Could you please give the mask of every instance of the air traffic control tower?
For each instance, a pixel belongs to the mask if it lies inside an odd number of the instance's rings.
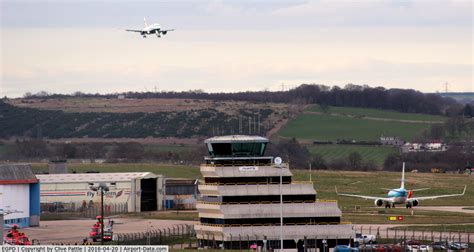
[[[195,228],[200,247],[206,247],[232,249],[246,249],[259,247],[263,250],[280,249],[281,239],[285,249],[292,249],[333,247],[337,244],[348,245],[355,236],[352,224],[344,224],[340,223],[341,213],[336,201],[317,201],[316,192],[311,181],[300,182],[292,180],[292,174],[287,163],[282,163],[280,158],[265,156],[265,150],[269,141],[265,138],[257,136],[229,135],[210,138],[205,141],[209,156],[205,157],[205,163],[199,166],[205,182],[199,185],[201,200],[197,205],[200,221]]]

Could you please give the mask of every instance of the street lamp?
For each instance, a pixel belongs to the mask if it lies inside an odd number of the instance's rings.
[[[281,251],[283,251],[283,208],[283,203],[282,184],[282,173],[283,171],[282,160],[280,157],[276,157],[274,160],[275,164],[280,168],[280,181],[279,185],[280,201],[280,244],[281,242],[280,247]]]
[[[94,185],[94,183],[88,183],[91,190],[96,192],[100,191],[101,201],[101,220],[100,218],[101,226],[101,245],[105,244],[104,243],[104,198],[104,192],[108,192],[109,190],[109,188],[106,183],[101,182],[98,186]],[[116,184],[117,183],[113,182],[109,184],[112,186],[115,186]]]

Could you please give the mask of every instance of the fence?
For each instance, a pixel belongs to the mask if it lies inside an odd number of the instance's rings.
[[[76,208],[74,203],[56,203],[52,204],[48,203],[41,203],[41,220],[60,220],[64,219],[85,218],[94,218],[98,215],[101,215],[101,209],[100,205],[91,205],[89,206]],[[110,204],[104,205],[104,212],[105,216],[115,215],[119,214],[123,214],[128,212],[128,203],[120,203],[118,204]]]
[[[195,236],[194,225],[181,224],[166,228],[164,228],[142,232],[122,234],[114,234],[114,241],[119,245],[167,245],[180,244],[181,248],[185,243],[190,247],[195,241]]]
[[[413,240],[435,242],[446,242],[473,243],[474,233],[464,232],[440,231],[420,231],[404,229],[392,229],[386,228],[382,229],[379,227],[376,228],[360,226],[359,227],[355,227],[357,232],[364,235],[368,234],[377,236],[377,240],[382,240],[388,243],[398,243],[405,240]]]

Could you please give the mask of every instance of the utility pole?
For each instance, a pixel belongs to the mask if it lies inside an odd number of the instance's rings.
[[[101,225],[101,235],[100,233],[101,241],[101,245],[105,244],[104,243],[104,217],[105,219],[104,211],[104,193],[109,191],[109,187],[104,183],[99,183],[98,187],[93,184],[95,183],[88,183],[91,190],[93,191],[100,192],[101,198],[101,217],[100,221]],[[117,184],[114,182],[111,183],[111,186],[115,186]]]

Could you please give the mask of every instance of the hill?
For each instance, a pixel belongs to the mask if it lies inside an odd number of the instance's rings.
[[[173,137],[178,138],[196,138],[224,134],[259,134],[264,135],[281,126],[290,116],[299,112],[286,104],[235,102],[230,101],[222,102],[206,100],[166,99],[123,99],[89,98],[51,99],[18,99],[10,100],[6,103],[0,101],[0,138],[21,137],[42,137],[51,139],[66,138],[165,138]]]
[[[334,142],[344,140],[347,142],[354,140],[375,142],[379,141],[380,136],[397,136],[406,141],[412,141],[422,134],[423,131],[430,129],[431,125],[443,123],[447,118],[442,116],[422,114],[402,113],[396,111],[373,109],[346,107],[323,107],[315,105],[309,107],[295,119],[291,121],[278,132],[279,136],[286,138],[295,138],[300,142],[306,144],[312,155],[318,154],[326,161],[330,162],[339,159],[347,159],[350,154],[356,152],[360,154],[363,161],[373,161],[377,166],[381,166],[388,155],[398,153],[398,148],[386,146],[370,146],[333,144],[323,145],[312,145],[313,141],[330,141]]]

